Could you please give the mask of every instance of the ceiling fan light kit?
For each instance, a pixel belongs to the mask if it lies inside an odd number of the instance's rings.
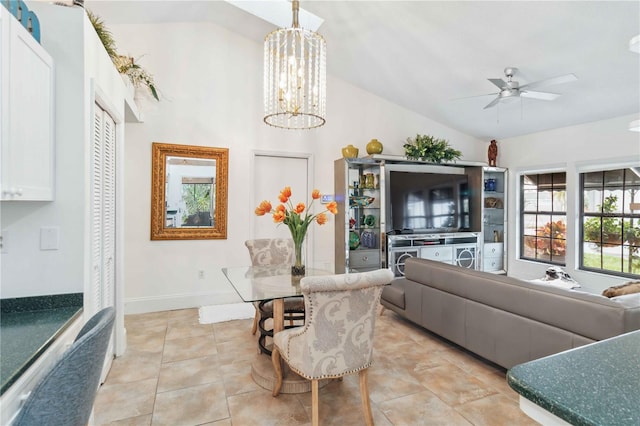
[[[326,43],[323,37],[317,33],[299,27],[298,20],[299,0],[292,0],[293,22],[292,28],[281,28],[270,33],[265,37],[264,48],[264,122],[271,126],[288,129],[309,129],[319,127],[325,123],[326,97]]]

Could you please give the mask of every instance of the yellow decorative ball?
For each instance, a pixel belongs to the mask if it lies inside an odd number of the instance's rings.
[[[377,139],[373,139],[367,144],[366,149],[367,153],[371,155],[376,154],[381,154],[383,150],[383,146],[381,142],[380,143]]]
[[[342,148],[342,154],[344,158],[357,158],[358,156],[359,149],[350,144],[347,146]]]

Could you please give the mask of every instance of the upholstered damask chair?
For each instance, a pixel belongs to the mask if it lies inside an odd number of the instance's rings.
[[[272,360],[276,374],[276,381],[272,396],[277,396],[283,383],[281,358],[288,364],[291,370],[312,382],[312,424],[317,426],[319,421],[318,394],[318,381],[322,379],[339,378],[349,374],[358,373],[359,377],[361,398],[366,424],[373,425],[367,381],[367,369],[372,364],[373,341],[376,312],[383,286],[390,283],[394,275],[389,269],[381,269],[376,271],[337,275],[306,277],[301,280],[301,288],[304,299],[307,318],[304,326],[284,330],[275,334],[272,356]]]
[[[273,238],[275,239],[257,239],[245,241],[245,245],[249,250],[252,266],[285,265],[293,265],[294,261],[294,244],[292,239]],[[259,346],[262,352],[271,354],[265,342],[267,337],[272,336],[274,330],[265,328],[265,322],[273,316],[273,310],[272,301],[264,301],[260,302],[255,302],[254,306],[256,310],[252,327],[252,335],[260,328]],[[285,320],[288,320],[292,326],[295,321],[304,322],[304,303],[301,297],[292,297],[284,299],[284,312]]]

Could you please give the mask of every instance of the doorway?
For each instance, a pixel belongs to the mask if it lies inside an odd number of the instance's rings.
[[[283,187],[290,186],[292,194],[291,200],[294,205],[301,201],[307,204],[311,201],[312,182],[312,159],[311,154],[305,154],[255,151],[253,158],[253,175],[252,182],[253,192],[251,196],[253,209],[263,200],[267,200],[271,202],[274,208],[279,204],[278,196]],[[292,238],[287,226],[282,224],[278,225],[273,223],[271,217],[254,216],[251,228],[251,239],[266,238]],[[314,227],[310,226],[307,233],[303,250],[307,259],[313,259],[312,246],[309,241],[313,239]],[[305,262],[310,266],[310,262]]]

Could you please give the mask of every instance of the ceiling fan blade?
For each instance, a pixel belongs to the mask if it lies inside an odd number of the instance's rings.
[[[526,84],[520,87],[521,90],[527,89],[531,89],[539,87],[544,86],[559,84],[572,82],[578,79],[573,73],[563,75]]]
[[[478,95],[463,97],[450,99],[453,101],[468,99],[476,98],[480,97],[493,96],[495,96],[499,94],[497,93],[493,92],[495,93],[490,93]]]
[[[520,96],[526,98],[530,98],[534,99],[551,101],[556,99],[561,95],[559,94],[547,92],[542,92],[526,90],[527,91],[521,91]]]
[[[496,98],[484,107],[483,109],[487,109],[492,107],[496,105],[500,100],[500,97],[496,97]]]
[[[496,86],[501,89],[507,86],[507,82],[501,79],[487,79],[491,82]]]

